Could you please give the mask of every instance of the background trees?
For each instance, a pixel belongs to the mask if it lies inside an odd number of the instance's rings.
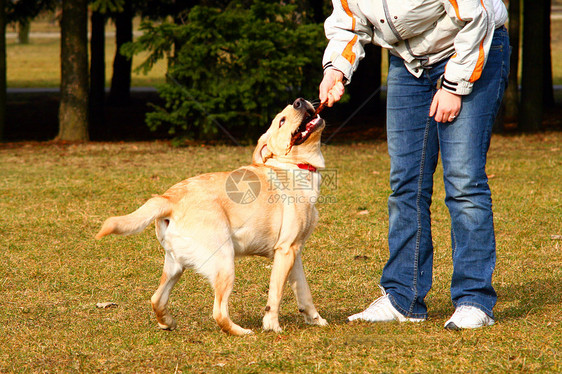
[[[61,34],[61,83],[59,117],[59,129],[58,140],[77,141],[88,140],[88,93],[89,89],[88,66],[87,35],[87,0],[63,0],[62,5]]]
[[[6,75],[7,71],[6,60],[6,40],[5,36],[7,23],[17,23],[20,27],[20,42],[26,43],[26,34],[29,30],[29,22],[42,11],[48,9],[53,9],[55,5],[56,0],[20,0],[16,1],[6,0],[0,0],[0,93],[0,139],[2,141],[6,125],[6,98],[7,82]]]
[[[521,103],[519,117],[519,126],[522,131],[538,131],[541,127],[545,107],[552,106],[553,102],[552,73],[550,47],[550,0],[523,0],[523,7],[524,14],[523,21],[523,38],[521,84]]]
[[[6,27],[6,0],[0,0],[0,140],[2,140],[4,134],[6,118],[6,101],[7,79],[6,73],[7,69],[6,62],[6,39],[5,35]]]
[[[165,104],[146,117],[150,127],[167,126],[172,134],[208,137],[217,134],[217,122],[224,124],[232,130],[237,128],[246,135],[254,135],[260,132],[280,108],[300,96],[311,98],[317,96],[317,85],[321,78],[322,71],[318,64],[321,59],[324,37],[321,25],[313,22],[295,6],[258,0],[252,2],[231,1],[225,9],[202,5],[195,6],[185,13],[185,22],[179,24],[173,21],[156,24],[149,22],[143,24],[144,35],[128,48],[129,53],[148,50],[152,53],[142,67],[149,69],[154,62],[166,56],[168,60],[168,83],[159,89]],[[259,130],[252,134],[252,129],[258,126]]]
[[[28,35],[30,22],[41,12],[47,10],[51,10],[55,8],[57,4],[57,0],[9,0],[5,2],[5,9],[8,22],[16,23],[18,28],[18,38],[19,42],[24,44],[29,42]]]
[[[87,139],[89,133],[98,138],[104,138],[104,105],[129,105],[132,53],[147,50],[151,54],[144,67],[149,67],[156,59],[166,57],[168,62],[168,84],[160,89],[164,105],[156,105],[147,122],[153,127],[167,127],[177,134],[184,132],[191,136],[212,136],[217,132],[213,121],[219,121],[227,126],[253,126],[266,123],[272,112],[297,95],[314,98],[321,73],[320,58],[325,42],[322,32],[322,23],[331,10],[331,2],[327,0],[292,0],[281,3],[261,0],[89,0],[91,33],[90,50],[90,70],[83,70],[84,58],[88,56],[88,41],[83,35],[87,19],[79,26],[70,22],[62,22],[61,98],[59,139]],[[513,46],[510,82],[505,101],[505,122],[523,131],[540,131],[544,112],[554,103],[550,49],[550,0],[511,0],[509,4],[510,16],[510,34]],[[381,49],[374,47],[368,51],[366,59],[348,90],[351,100],[334,108],[345,118],[370,96],[381,83]],[[56,0],[11,0],[5,2],[0,13],[0,28],[5,35],[5,23],[27,23],[42,10],[53,8],[61,3]],[[105,24],[110,19],[115,23],[118,49],[114,58],[110,92],[107,98],[105,92]],[[4,124],[5,66],[3,66],[5,47],[0,38],[0,138]],[[132,44],[132,20],[135,15],[154,22],[143,24],[145,35]],[[74,2],[62,1],[63,6],[80,7],[79,15],[84,21],[84,0]],[[80,128],[80,137],[67,131],[69,125]],[[364,108],[377,108],[377,98]],[[363,111],[362,115],[373,116],[372,111]],[[123,44],[129,53],[123,56]],[[83,109],[84,99],[90,103]],[[522,65],[518,60],[521,49]],[[496,129],[503,130],[501,122]]]

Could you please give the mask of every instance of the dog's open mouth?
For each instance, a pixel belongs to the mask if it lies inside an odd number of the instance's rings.
[[[319,115],[315,115],[312,113],[306,113],[309,114],[303,120],[298,128],[292,135],[292,145],[299,145],[305,142],[312,133],[318,128],[322,121]]]

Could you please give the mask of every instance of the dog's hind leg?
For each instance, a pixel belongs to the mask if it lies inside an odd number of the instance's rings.
[[[183,268],[175,259],[173,255],[170,251],[166,251],[164,267],[159,287],[151,298],[151,303],[157,319],[158,325],[161,329],[172,330],[176,327],[176,323],[174,319],[170,314],[167,307],[170,294],[170,292],[181,276],[183,272]]]
[[[288,281],[295,295],[299,310],[303,314],[305,322],[314,325],[324,326],[328,324],[326,320],[321,317],[314,306],[309,286],[305,277],[301,256],[300,252],[296,257],[293,267],[289,275]]]
[[[232,291],[234,283],[234,258],[229,259],[223,259],[216,261],[217,269],[214,279],[212,282],[215,292],[215,297],[213,309],[213,317],[223,331],[232,335],[245,335],[253,333],[251,329],[245,329],[233,322],[229,317],[228,304],[229,297]]]

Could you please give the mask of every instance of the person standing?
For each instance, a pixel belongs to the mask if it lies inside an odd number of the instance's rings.
[[[383,270],[380,285],[383,295],[362,312],[349,316],[348,321],[361,320],[373,322],[398,321],[422,322],[427,318],[427,307],[424,300],[432,285],[433,251],[430,212],[434,174],[440,152],[444,171],[445,202],[450,212],[453,267],[450,296],[456,311],[445,324],[446,329],[477,328],[494,324],[493,308],[497,299],[492,280],[496,257],[491,194],[485,169],[492,129],[507,83],[510,48],[506,27],[507,9],[501,0],[423,0],[399,1],[377,0],[333,0],[334,11],[325,21],[325,32],[329,41],[323,56],[324,76],[319,87],[319,99],[329,107],[339,100],[364,54],[363,45],[372,42],[390,51],[387,85],[387,142],[391,162],[390,177],[391,194],[388,199],[389,219],[388,241],[390,256]]]

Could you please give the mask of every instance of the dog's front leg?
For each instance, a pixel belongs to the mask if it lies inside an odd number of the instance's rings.
[[[278,332],[282,331],[282,330],[279,324],[279,308],[285,283],[295,261],[296,253],[300,247],[293,245],[291,246],[281,247],[276,249],[274,255],[274,259],[269,288],[268,301],[265,311],[265,315],[263,319],[263,329]]]
[[[305,276],[300,252],[298,253],[295,260],[294,265],[289,275],[289,283],[295,295],[298,304],[299,312],[303,314],[306,323],[315,325],[324,326],[328,324],[326,320],[319,315],[313,303],[311,292]]]

